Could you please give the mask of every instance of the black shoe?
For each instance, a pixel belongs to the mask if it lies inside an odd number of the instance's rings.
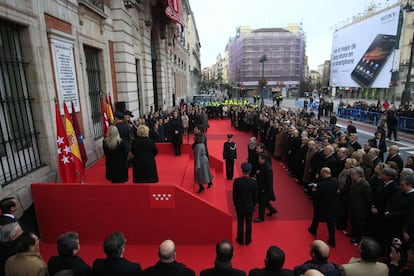
[[[259,218],[254,219],[253,222],[257,223],[265,221],[264,220],[264,219],[259,217]]]
[[[272,215],[277,213],[278,211],[276,209],[272,211],[267,214],[267,216],[272,216]]]
[[[202,193],[204,191],[204,187],[201,186],[197,192],[195,193]]]
[[[337,243],[333,240],[328,240],[328,244],[332,247],[335,248],[336,244]]]
[[[317,234],[315,230],[312,230],[310,227],[306,230],[308,230],[308,232],[314,236],[318,235]]]
[[[395,141],[401,141],[399,139],[395,139]]]
[[[247,242],[246,240],[245,245],[249,245],[252,241],[250,240],[248,241]]]
[[[210,189],[213,184],[214,183],[210,182],[209,181],[208,186],[207,188]]]
[[[236,237],[236,242],[241,245],[243,245],[243,241],[237,238]]]

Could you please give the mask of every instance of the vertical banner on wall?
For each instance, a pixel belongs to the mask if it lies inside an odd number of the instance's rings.
[[[74,64],[73,43],[66,41],[62,39],[51,38],[50,41],[51,49],[52,53],[54,70],[58,96],[60,109],[61,109],[61,114],[64,114],[63,105],[64,102],[73,102],[76,112],[80,112],[79,98],[78,93],[76,73]]]

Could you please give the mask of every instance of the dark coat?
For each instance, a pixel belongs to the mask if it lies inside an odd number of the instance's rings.
[[[122,183],[128,181],[128,157],[129,147],[128,143],[123,140],[122,139],[115,149],[109,149],[104,140],[103,145],[104,153],[106,157],[105,161],[106,169],[106,178],[114,183]]]
[[[411,214],[414,209],[414,192],[406,193],[399,191],[388,201],[385,212],[389,212],[385,216],[385,229],[396,237],[400,236],[403,230],[403,226],[407,226],[410,222],[408,220],[412,219]]]
[[[248,275],[251,276],[294,276],[294,272],[291,270],[287,269],[273,270],[265,268],[261,269],[256,268],[251,270],[250,271]]]
[[[258,192],[259,196],[263,195],[266,201],[272,200],[270,201],[275,201],[276,199],[273,188],[273,171],[271,165],[270,166],[267,162],[264,164],[259,166],[258,171],[259,169],[259,173],[255,176],[257,177]]]
[[[393,161],[394,162],[397,164],[399,169],[398,174],[400,173],[404,166],[403,163],[403,161],[399,154],[397,154],[393,156],[392,157],[388,156],[385,162]]]
[[[349,192],[348,197],[348,210],[349,216],[365,218],[368,217],[372,203],[372,194],[370,185],[364,178],[359,180],[359,182],[352,182]]]
[[[385,141],[381,140],[380,139],[379,144],[375,138],[372,139],[368,140],[368,141],[371,146],[372,147],[377,148],[381,151],[380,152],[378,156],[382,162],[384,159],[384,153],[387,152],[387,147]]]
[[[376,191],[373,196],[373,204],[380,214],[384,214],[388,202],[399,190],[398,183],[397,185],[396,181],[392,181],[385,187],[383,186],[383,182],[377,187]]]
[[[109,258],[105,259],[96,259],[93,264],[93,271],[95,275],[106,276],[135,276],[142,275],[142,271],[141,267],[138,263],[134,263],[127,260],[123,258]]]
[[[128,124],[123,122],[122,123],[118,123],[115,125],[117,128],[121,138],[125,141],[125,142],[130,143],[130,138],[131,140],[130,133],[130,129]]]
[[[313,195],[314,214],[318,219],[319,221],[326,222],[330,222],[335,221],[338,212],[339,202],[339,196],[338,191],[339,187],[339,183],[338,179],[334,177],[330,177],[319,182]]]
[[[76,256],[65,256],[67,257],[59,256],[53,256],[49,259],[48,264],[48,270],[51,275],[53,275],[58,272],[62,270],[72,270],[76,276],[84,276],[93,275],[93,272],[90,266],[83,261],[80,257]]]
[[[228,160],[232,160],[237,159],[237,152],[236,145],[234,142],[230,142],[226,141],[224,144],[223,149],[223,159]]]
[[[332,175],[334,175],[335,167],[337,165],[337,161],[334,155],[332,155],[328,157],[324,156],[320,162],[316,173],[320,175],[320,171],[323,167],[327,167],[331,169]]]
[[[146,269],[144,271],[143,275],[146,276],[196,276],[195,272],[191,269],[186,267],[184,264],[175,261],[171,263],[166,263],[158,262],[153,266]]]
[[[182,144],[182,138],[183,130],[183,125],[180,117],[176,117],[178,118],[172,118],[169,122],[169,129],[171,140],[173,144]]]
[[[8,258],[16,254],[15,249],[12,242],[10,241],[8,242],[0,242],[0,274],[1,276],[5,275],[5,264]]]
[[[155,142],[164,142],[160,132],[159,129],[152,128],[149,133],[149,137]]]
[[[156,162],[155,157],[158,153],[158,151],[154,141],[149,138],[145,137],[139,137],[132,143],[131,151],[134,157],[132,162],[133,166],[133,183],[154,183],[158,182],[158,176]]]
[[[257,199],[257,184],[256,180],[248,177],[242,177],[234,180],[233,187],[233,203],[235,207],[237,213],[242,214],[251,214],[254,212]]]
[[[246,276],[246,273],[243,271],[238,269],[232,268],[226,268],[228,269],[220,268],[212,268],[203,270],[200,272],[200,276]]]

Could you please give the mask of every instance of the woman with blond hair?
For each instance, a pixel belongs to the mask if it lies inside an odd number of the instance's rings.
[[[106,179],[110,180],[113,183],[123,183],[128,181],[128,157],[129,147],[128,143],[121,139],[118,129],[116,126],[113,125],[109,127],[107,137],[103,141],[103,147],[104,153],[106,157],[105,163],[106,167]]]
[[[132,144],[131,151],[133,155],[133,183],[154,183],[158,182],[158,178],[157,167],[155,157],[158,153],[157,148],[153,140],[149,138],[149,128],[145,125],[140,125],[137,130],[137,137]]]

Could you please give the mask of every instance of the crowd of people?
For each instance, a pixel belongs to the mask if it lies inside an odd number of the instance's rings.
[[[321,120],[312,110],[301,110],[297,112],[270,107],[266,107],[262,110],[249,107],[235,107],[230,111],[233,126],[245,131],[251,131],[254,136],[247,147],[252,150],[259,140],[265,145],[268,154],[281,162],[290,176],[296,178],[296,182],[304,187],[304,191],[312,201],[314,206],[314,213],[312,222],[308,229],[309,233],[316,236],[319,222],[326,222],[329,235],[328,242],[331,247],[336,247],[335,227],[349,237],[351,243],[358,245],[367,235],[379,244],[384,262],[389,262],[396,242],[398,245],[399,266],[406,262],[414,239],[414,175],[413,156],[408,157],[405,162],[400,158],[398,145],[392,144],[388,149],[385,140],[387,135],[391,141],[392,125],[388,124],[388,136],[385,132],[384,125],[380,124],[372,138],[359,144],[356,126],[350,121],[344,130],[337,124],[335,114],[331,114],[330,121]],[[398,140],[395,133],[393,139]]]
[[[380,125],[372,138],[361,145],[358,141],[357,129],[350,120],[344,132],[336,123],[333,113],[329,121],[320,120],[312,110],[301,110],[297,112],[281,109],[276,106],[260,108],[248,105],[229,105],[223,118],[230,117],[232,127],[254,134],[247,146],[248,158],[241,166],[243,175],[233,181],[233,199],[238,221],[236,242],[242,245],[251,244],[252,222],[264,222],[266,208],[270,217],[278,211],[270,202],[276,200],[272,162],[282,162],[287,174],[295,178],[312,201],[314,207],[313,220],[307,231],[312,235],[317,236],[318,223],[323,222],[328,225],[329,241],[314,240],[310,247],[310,260],[290,270],[283,269],[284,251],[273,245],[266,253],[265,269],[251,269],[248,275],[317,275],[321,273],[325,275],[361,275],[353,271],[372,271],[372,275],[412,275],[414,268],[414,158],[410,156],[405,163],[398,154],[399,149],[396,144],[386,148],[384,127]],[[189,105],[163,113],[156,112],[132,122],[130,113],[116,113],[116,119],[103,143],[107,166],[116,170],[107,169],[106,177],[116,184],[128,181],[128,166],[133,165],[133,182],[153,183],[158,181],[155,158],[157,151],[156,142],[171,142],[176,156],[181,156],[181,145],[186,133],[194,132],[194,182],[199,185],[199,193],[212,186],[212,176],[209,165],[207,141],[208,119],[206,108]],[[13,215],[16,205],[14,198],[6,198],[1,201],[0,249],[2,270],[8,275],[80,275],[195,275],[194,271],[176,261],[174,241],[167,240],[160,244],[158,254],[160,261],[143,271],[139,265],[123,259],[126,239],[121,232],[112,233],[104,242],[105,259],[96,259],[91,268],[77,256],[79,249],[79,236],[73,232],[64,234],[57,240],[59,256],[52,257],[47,265],[39,253],[38,236],[28,231],[24,231]],[[351,260],[350,264],[339,265],[329,262],[330,247],[336,247],[335,227],[349,237],[351,243],[359,246],[360,258]],[[201,271],[201,275],[247,275],[244,271],[233,268],[231,264],[234,248],[230,242],[224,241],[217,245],[215,267]],[[229,133],[223,147],[223,158],[226,162],[226,178],[231,181],[234,176],[234,161],[237,157],[236,146]],[[259,211],[256,219],[252,218],[256,205]],[[72,270],[72,274],[59,274],[64,270]],[[77,269],[84,269],[86,274],[76,273]],[[26,270],[39,273],[24,274]]]

